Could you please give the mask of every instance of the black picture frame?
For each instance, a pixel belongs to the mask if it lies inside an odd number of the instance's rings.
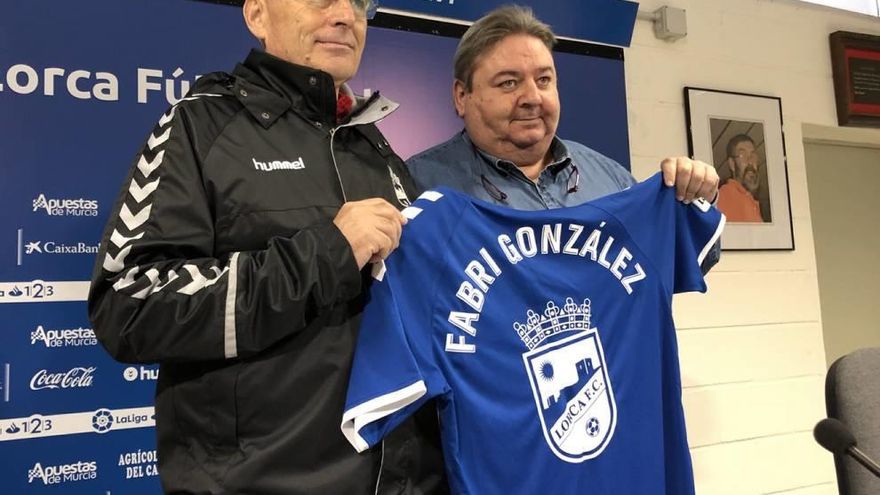
[[[687,86],[683,88],[689,153],[694,158],[715,166],[721,180],[717,206],[728,219],[720,242],[723,250],[795,250],[781,99],[777,97]]]

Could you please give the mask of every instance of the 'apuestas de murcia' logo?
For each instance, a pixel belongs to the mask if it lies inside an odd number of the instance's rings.
[[[96,461],[80,461],[75,463],[44,467],[38,461],[28,472],[28,484],[33,483],[35,481],[41,481],[45,485],[51,485],[68,482],[73,482],[93,479],[97,478],[97,473],[98,469]]]
[[[47,348],[68,347],[91,346],[97,345],[96,335],[92,329],[82,327],[69,329],[52,329],[46,330],[41,324],[30,334],[31,344],[35,345],[39,342],[43,343]]]
[[[97,200],[85,199],[81,198],[77,199],[48,199],[45,194],[40,193],[38,197],[33,200],[33,211],[45,210],[46,213],[51,216],[97,216],[99,207]]]
[[[64,372],[51,373],[44,369],[37,372],[32,378],[30,382],[30,388],[33,390],[68,388],[86,388],[92,386],[93,374],[97,367],[76,367]]]

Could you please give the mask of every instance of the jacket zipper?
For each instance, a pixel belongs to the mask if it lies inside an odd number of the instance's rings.
[[[339,127],[330,128],[330,145],[331,157],[336,174],[343,200],[343,204],[347,202],[347,197],[335,155],[334,146],[334,142],[335,134]],[[379,468],[377,474],[376,484],[374,490],[374,495],[378,495],[381,484],[381,478],[384,465],[385,452],[384,447],[384,439],[380,443],[381,451]]]
[[[335,134],[338,128],[339,127],[335,127],[330,129],[330,145],[331,157],[340,188],[341,194],[342,194],[343,204],[348,203],[347,197],[344,186],[338,166],[337,161],[335,156],[334,143]]]
[[[380,457],[380,462],[379,469],[377,475],[377,479],[375,488],[374,495],[378,495],[381,484],[381,477],[384,465],[385,450],[384,449],[384,438],[380,443],[381,450]]]

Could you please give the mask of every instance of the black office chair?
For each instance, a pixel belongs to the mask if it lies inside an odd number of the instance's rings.
[[[825,387],[827,412],[829,417],[838,419],[849,427],[856,439],[858,448],[875,460],[880,459],[880,348],[867,348],[855,351],[836,360],[827,373]],[[850,457],[834,455],[840,495],[880,495],[880,480]]]

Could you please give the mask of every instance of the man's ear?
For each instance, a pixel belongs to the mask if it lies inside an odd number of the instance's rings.
[[[452,90],[455,109],[458,116],[463,118],[465,110],[465,99],[468,92],[465,83],[457,79],[453,83]]]
[[[726,165],[729,170],[732,177],[734,177],[736,172],[735,162],[733,158],[732,157],[728,157],[726,161],[725,160]]]
[[[265,0],[245,0],[243,6],[243,13],[244,19],[249,30],[253,36],[260,40],[264,47],[267,33],[267,13]]]

